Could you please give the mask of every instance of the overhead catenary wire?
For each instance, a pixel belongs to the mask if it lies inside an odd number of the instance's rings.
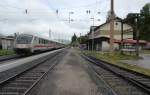
[[[16,9],[23,9],[23,11],[25,11],[26,14],[28,14],[28,9],[25,9],[25,8],[19,8],[19,7],[12,6],[12,5],[6,4],[10,6],[4,6],[4,5],[0,4],[0,6],[7,7],[8,8],[8,7],[11,7],[11,8],[16,8]],[[36,11],[36,12],[32,10],[32,11],[29,12],[32,12],[33,15],[35,14],[35,15],[38,15],[39,14],[39,15],[50,15],[46,13],[47,12],[43,13],[39,11]],[[59,21],[67,21],[68,20],[62,19],[57,15],[57,17]],[[92,5],[97,3],[87,4],[88,5],[80,6],[80,7],[85,7],[86,6]],[[55,8],[52,8],[52,6],[50,5],[51,9],[53,10],[53,13],[52,14],[55,12]],[[73,21],[85,21],[80,19],[80,20],[73,20]],[[10,12],[10,13],[14,13],[15,14],[15,13],[19,13],[17,11],[16,12]],[[9,14],[9,12],[7,14]],[[2,12],[3,15],[3,12]],[[38,13],[36,14],[36,13]],[[78,7],[79,7],[79,6]],[[21,12],[22,13],[22,12]],[[57,12],[58,13],[58,12]],[[103,12],[102,12],[103,13]],[[41,14],[42,13],[42,14]]]
[[[59,10],[58,9],[53,7],[49,1],[50,0],[46,0],[47,2],[50,6],[49,7],[55,12],[58,19],[60,20],[59,15],[60,15]],[[77,20],[74,20],[74,19],[71,21],[85,21],[81,19]],[[67,12],[71,12],[70,11],[74,13],[76,12],[70,10]],[[96,3],[90,4],[90,5],[96,4],[98,2],[94,2]],[[102,12],[97,12],[98,14]],[[67,20],[63,20],[64,21],[69,21]],[[85,6],[89,6],[89,4],[87,5]],[[102,13],[104,13],[103,11]],[[107,13],[106,11],[105,13]],[[62,22],[62,18],[61,20]],[[86,21],[88,21],[87,19]],[[80,7],[81,7],[81,6],[80,5]],[[83,6],[82,5],[82,7],[83,7]],[[85,12],[86,14],[86,11]],[[78,13],[77,12],[77,14],[78,14]],[[68,24],[68,23],[67,22],[67,24]]]
[[[95,6],[97,4],[97,2],[95,2],[91,4],[81,5],[81,6],[75,6],[70,8],[55,8],[51,5],[51,3],[49,3],[49,0],[46,0],[48,3],[50,8],[51,7],[53,10],[55,10],[55,13],[57,11],[57,14],[61,10],[62,11],[67,9],[67,10],[74,10],[79,8],[84,8],[84,7]],[[23,7],[17,7],[17,6],[13,6],[13,5],[8,4],[8,3],[2,0],[2,1],[0,1],[0,7],[4,8],[5,9],[5,8],[14,8],[14,9],[20,9],[23,10],[23,11],[26,10],[27,8],[23,8]],[[36,9],[30,9],[30,10],[32,10],[32,12],[36,10],[36,12],[38,12],[38,13],[42,13],[42,9],[41,12],[40,11],[38,11],[39,9],[37,9],[37,10]],[[107,13],[107,12],[101,12],[101,13]],[[100,3],[100,0],[99,3]],[[88,8],[87,8],[88,11]],[[91,9],[91,10],[93,10]],[[102,2],[102,1],[101,2]],[[53,7],[53,8],[52,7]],[[29,10],[29,9],[28,10]],[[12,12],[13,13],[13,12]],[[14,12],[15,13],[15,12]],[[16,12],[17,13],[17,12]],[[44,14],[43,14],[44,15]]]

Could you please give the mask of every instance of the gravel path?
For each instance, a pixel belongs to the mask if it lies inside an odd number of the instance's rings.
[[[59,63],[51,73],[46,77],[44,82],[43,83],[40,87],[40,89],[37,95],[102,95],[98,93],[96,84],[93,82],[85,68],[87,68],[87,65],[83,59],[76,53],[74,49],[68,49],[66,54],[61,62],[62,63]]]

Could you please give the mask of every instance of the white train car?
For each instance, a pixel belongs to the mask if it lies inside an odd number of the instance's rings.
[[[55,49],[63,47],[63,44],[53,41],[43,38],[29,34],[21,34],[17,36],[15,40],[15,42],[14,49],[17,54],[22,54],[33,53],[41,51],[45,51],[53,49]]]

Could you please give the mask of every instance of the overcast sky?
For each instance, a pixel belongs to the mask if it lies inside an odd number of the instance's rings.
[[[49,29],[51,29],[52,37],[54,39],[62,38],[63,39],[70,39],[70,38],[75,32],[78,36],[81,32],[82,35],[86,34],[89,30],[90,25],[92,25],[92,20],[89,18],[95,18],[95,22],[94,23],[95,25],[99,25],[105,22],[106,17],[107,13],[110,9],[110,0],[0,0],[0,33],[7,35],[13,34],[15,32],[22,32],[33,33],[39,35],[48,37],[49,33]],[[146,3],[150,2],[150,0],[114,0],[115,2],[115,12],[118,17],[124,18],[128,13],[133,12],[139,12]],[[69,12],[74,12],[74,14],[71,14],[70,17],[74,21],[70,23],[68,22],[69,16]],[[86,13],[86,10],[91,10],[91,13],[89,14]],[[28,14],[25,14],[25,9],[28,9]],[[58,10],[58,14],[56,14],[56,10]],[[102,12],[100,14],[96,13],[98,12]],[[97,19],[101,19],[98,22]]]

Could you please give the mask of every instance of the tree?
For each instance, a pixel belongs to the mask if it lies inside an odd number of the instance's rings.
[[[72,37],[72,39],[71,43],[75,43],[77,41],[77,37],[75,33]]]
[[[78,42],[81,44],[85,44],[87,42],[88,38],[87,36],[82,36],[78,38]]]
[[[150,41],[150,3],[149,3],[145,5],[142,9],[140,13],[141,13],[140,17],[139,18],[139,25],[140,35],[140,39],[148,41]]]
[[[150,3],[149,3],[145,5],[142,9],[139,15],[138,18],[138,22],[136,22],[135,18],[136,20],[137,16],[136,17],[135,13],[129,13],[125,19],[124,19],[126,23],[127,23],[133,27],[133,39],[136,39],[136,30],[139,30],[140,32],[140,39],[143,40],[150,41]]]
[[[71,45],[74,46],[78,46],[79,44],[78,39],[75,33],[72,37]]]
[[[132,26],[133,30],[133,39],[136,39],[136,24],[135,19],[136,17],[134,13],[129,13],[125,19],[124,18],[124,22],[125,22],[131,26]]]

